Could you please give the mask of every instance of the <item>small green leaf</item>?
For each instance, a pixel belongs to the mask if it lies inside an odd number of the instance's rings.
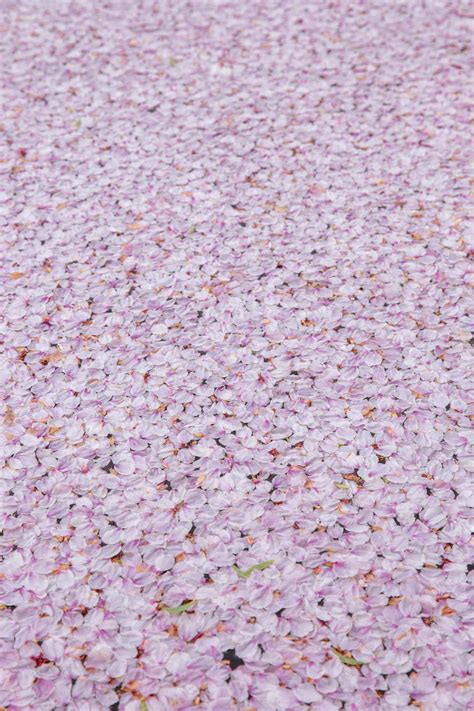
[[[247,578],[256,570],[263,570],[271,566],[274,562],[274,560],[267,560],[249,567],[246,571],[241,570],[236,564],[232,566],[233,570],[235,571],[239,578]]]
[[[239,569],[237,565],[233,565],[232,568],[240,578],[244,578],[248,577],[246,573]]]
[[[169,62],[170,67],[174,67],[176,66],[178,62],[177,62],[176,58],[172,57],[170,57]]]
[[[347,489],[350,487],[347,484],[343,483],[335,483],[335,487],[339,489]]]
[[[75,124],[76,128],[80,128],[81,126],[81,119],[77,119],[75,122]]]
[[[185,612],[188,610],[196,603],[193,599],[192,601],[190,601],[174,607],[165,607],[162,609],[170,614],[182,614],[180,613]]]
[[[140,704],[140,711],[148,711],[148,707],[146,702],[143,699]]]
[[[362,666],[364,663],[350,656],[346,656],[346,655],[339,652],[335,649],[333,647],[333,651],[338,658],[345,664],[349,666]]]
[[[269,560],[262,562],[252,566],[251,570],[263,570],[271,566],[274,562],[274,560]]]

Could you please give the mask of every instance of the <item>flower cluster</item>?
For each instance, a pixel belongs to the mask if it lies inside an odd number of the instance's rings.
[[[108,0],[5,0],[2,4],[2,78],[0,226],[2,231],[0,392],[2,453],[0,487],[0,706],[11,711],[190,711],[361,711],[417,708],[426,711],[463,711],[473,702],[469,658],[473,576],[469,553],[473,495],[469,435],[472,413],[473,324],[470,318],[467,219],[469,191],[469,8],[464,0],[349,1],[297,0]]]

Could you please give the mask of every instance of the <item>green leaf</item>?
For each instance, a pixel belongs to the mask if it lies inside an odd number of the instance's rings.
[[[347,484],[343,483],[335,483],[335,487],[339,489],[343,489],[345,490],[349,488],[349,486]]]
[[[350,656],[346,656],[346,655],[339,652],[335,649],[333,647],[333,651],[338,658],[345,664],[349,666],[362,666],[364,663]]]
[[[177,62],[176,58],[172,57],[170,57],[169,62],[170,67],[174,67],[176,66],[178,62]]]
[[[75,122],[75,124],[76,128],[80,128],[81,126],[81,119],[77,119]]]
[[[271,566],[274,562],[274,560],[268,560],[257,564],[253,566],[250,570],[263,570]]]
[[[236,564],[232,566],[233,570],[235,571],[239,578],[247,578],[256,570],[263,570],[271,566],[275,561],[273,560],[267,560],[252,566],[245,571],[241,570]]]
[[[240,569],[239,569],[237,565],[233,565],[232,568],[240,578],[244,578],[248,577],[246,573],[245,573]]]
[[[194,600],[190,601],[182,604],[175,607],[165,607],[162,609],[170,614],[175,614],[173,615],[180,614],[188,610],[195,604]]]
[[[146,702],[143,699],[140,704],[140,711],[148,711],[148,707]]]

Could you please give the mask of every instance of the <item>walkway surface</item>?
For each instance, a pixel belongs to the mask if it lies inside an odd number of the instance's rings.
[[[469,674],[469,540],[473,466],[467,450],[474,327],[469,325],[468,212],[472,82],[468,73],[474,12],[467,1],[184,0],[2,0],[1,5],[1,303],[0,419],[4,461],[0,479],[0,707],[9,711],[191,711],[357,711],[401,709],[464,711],[474,702]]]

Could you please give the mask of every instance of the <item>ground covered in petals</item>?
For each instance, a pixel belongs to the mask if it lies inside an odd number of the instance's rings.
[[[472,581],[469,551],[472,461],[468,455],[473,326],[469,321],[467,209],[469,200],[471,9],[466,1],[298,0],[3,0],[0,7],[2,74],[0,225],[2,230],[0,399],[3,466],[0,479],[0,707],[9,711],[189,711],[361,711],[417,708],[426,711],[465,711],[473,701],[469,662]]]

